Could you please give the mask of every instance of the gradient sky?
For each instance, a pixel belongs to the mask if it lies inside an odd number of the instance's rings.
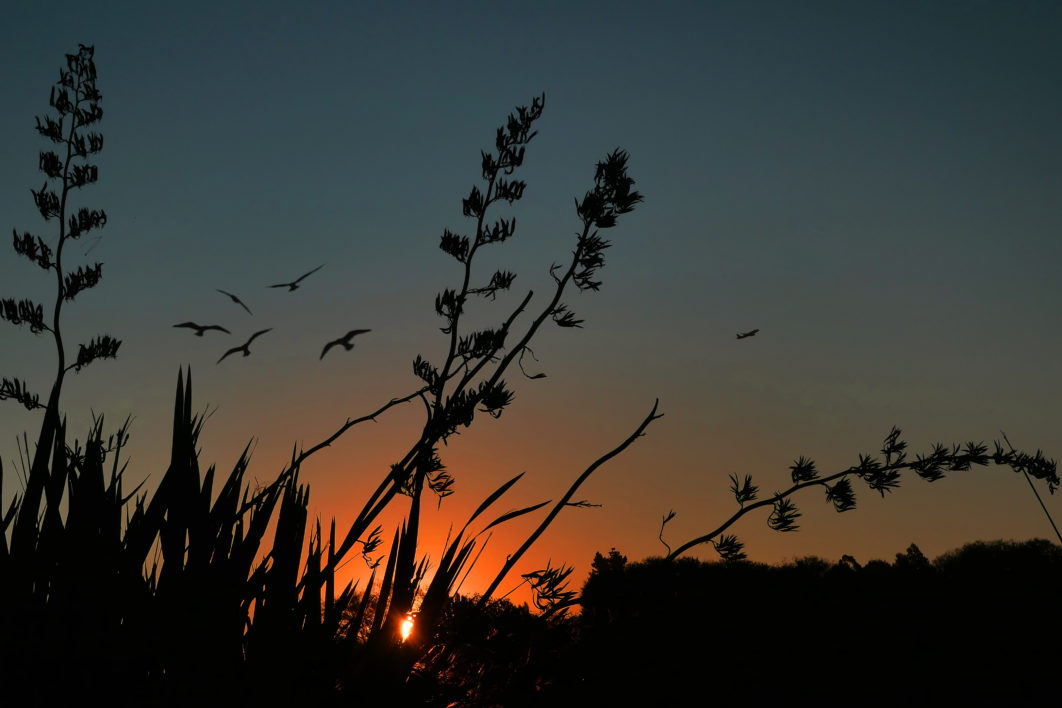
[[[529,288],[541,307],[551,263],[568,258],[578,224],[571,200],[591,187],[595,162],[622,146],[645,202],[612,229],[601,291],[567,298],[585,328],[544,330],[533,345],[545,380],[511,379],[517,398],[499,421],[483,416],[442,451],[458,489],[429,517],[425,551],[437,557],[448,523],[461,524],[487,493],[514,474],[528,472],[497,512],[559,497],[585,466],[629,435],[659,397],[664,414],[631,449],[596,473],[578,495],[603,507],[565,511],[516,572],[566,561],[581,584],[594,553],[614,546],[633,559],[661,553],[659,520],[674,509],[666,538],[674,545],[711,529],[735,510],[726,475],[749,473],[765,493],[786,487],[791,460],[805,454],[827,474],[853,464],[897,424],[918,453],[934,442],[991,441],[1003,429],[1016,446],[1060,456],[1062,259],[1062,6],[1046,2],[987,2],[467,3],[448,11],[432,3],[169,3],[17,2],[6,8],[0,28],[0,226],[48,234],[28,192],[42,183],[36,156],[46,145],[33,128],[66,53],[94,43],[104,112],[100,180],[78,203],[108,211],[102,240],[71,247],[76,262],[104,261],[104,281],[64,310],[69,345],[103,331],[124,340],[119,356],[67,379],[63,407],[79,436],[94,409],[114,424],[133,415],[130,481],[164,472],[176,371],[192,366],[197,408],[211,407],[200,462],[229,469],[248,440],[257,440],[250,476],[271,480],[297,445],[311,446],[344,422],[416,387],[412,358],[441,359],[447,345],[432,305],[437,290],[459,283],[458,265],[436,248],[443,228],[468,231],[459,201],[479,179],[479,156],[509,112],[544,91],[547,105],[519,176],[528,182],[515,238],[483,258],[481,276],[503,266],[519,273],[511,297],[475,306],[474,324],[498,323]],[[976,539],[1053,537],[1025,481],[1006,469],[988,467],[928,484],[912,476],[884,501],[857,482],[858,510],[838,516],[815,491],[799,497],[801,531],[783,536],[768,530],[761,515],[735,527],[753,561],[774,562],[801,556],[888,558],[914,541],[931,557]],[[343,527],[418,432],[424,412],[413,403],[351,432],[304,467],[314,513]],[[0,370],[47,393],[55,368],[52,343],[1,323]],[[0,251],[0,295],[53,300],[54,281],[5,246]],[[17,484],[16,436],[41,420],[9,401],[0,406],[5,505]],[[465,591],[491,576],[536,518],[495,536]],[[317,359],[323,343],[353,328],[372,328],[352,350]],[[226,325],[234,334],[198,338],[171,325],[187,320]],[[223,351],[267,326],[251,357],[215,362]],[[327,263],[294,294],[265,288]],[[237,292],[255,312],[249,316],[214,290]],[[739,343],[734,334],[753,327],[761,333]],[[1045,502],[1062,519],[1058,495]]]

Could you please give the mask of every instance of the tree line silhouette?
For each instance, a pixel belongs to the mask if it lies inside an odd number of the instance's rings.
[[[1062,651],[1057,641],[1062,625],[1056,602],[1062,587],[1062,548],[1045,540],[1022,542],[975,542],[929,561],[914,543],[891,563],[874,560],[862,565],[849,555],[834,563],[810,556],[778,567],[740,561],[706,563],[688,559],[653,559],[631,564],[620,558],[596,559],[594,571],[583,590],[578,679],[602,696],[699,693],[721,702],[812,705],[1029,705],[1055,691],[1054,680]],[[607,680],[616,675],[635,677],[623,683]]]
[[[418,704],[448,706],[685,705],[703,703],[766,705],[1036,705],[1052,692],[1062,650],[1056,641],[1062,626],[1056,600],[1062,588],[1062,548],[1044,539],[1029,541],[972,542],[930,561],[914,543],[890,561],[874,560],[861,564],[848,554],[833,562],[812,555],[776,566],[740,561],[653,558],[631,563],[616,549],[597,555],[580,595],[581,614],[546,616],[504,601],[482,605],[473,597],[455,596],[439,624],[432,646],[416,666],[407,686]]]

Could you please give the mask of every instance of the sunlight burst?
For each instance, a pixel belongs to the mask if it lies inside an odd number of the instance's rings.
[[[414,621],[412,615],[408,615],[402,622],[400,626],[400,632],[401,638],[404,642],[409,637],[413,629]]]

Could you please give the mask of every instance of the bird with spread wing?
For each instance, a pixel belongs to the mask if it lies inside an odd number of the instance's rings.
[[[324,263],[301,276],[292,282],[275,284],[267,287],[274,288],[278,288],[287,287],[290,292],[298,289],[300,282],[304,279],[323,268]]]
[[[230,334],[232,333],[223,327],[216,325],[210,325],[202,326],[190,321],[173,325],[176,328],[187,328],[196,330],[195,335],[201,337],[203,336],[206,331],[216,330]]]
[[[253,314],[249,308],[243,302],[240,298],[233,294],[223,290],[217,288],[217,292],[221,293],[227,296],[235,303],[239,305],[245,309],[249,314]]]
[[[237,352],[242,352],[244,357],[250,356],[249,346],[254,339],[263,334],[269,332],[272,328],[267,329],[261,330],[253,334],[244,345],[232,348],[226,351],[218,361],[218,364],[228,356]]]
[[[326,353],[333,347],[337,345],[341,345],[348,351],[355,347],[351,340],[357,335],[370,332],[370,329],[356,329],[350,331],[342,337],[329,342],[324,346],[319,359],[323,359]]]

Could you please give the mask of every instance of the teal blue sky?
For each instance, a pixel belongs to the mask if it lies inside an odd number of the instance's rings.
[[[515,209],[517,237],[488,255],[481,274],[503,266],[519,273],[512,296],[474,312],[476,323],[498,322],[529,288],[544,296],[550,264],[569,256],[577,226],[572,199],[591,187],[594,163],[619,146],[646,201],[612,230],[601,292],[569,298],[585,328],[544,332],[534,348],[547,379],[513,381],[517,400],[498,422],[485,417],[444,451],[459,490],[436,512],[438,528],[463,517],[496,485],[522,470],[528,473],[509,501],[515,507],[557,497],[587,464],[627,436],[659,397],[664,414],[630,450],[594,476],[581,495],[603,507],[567,511],[526,564],[566,561],[584,575],[594,552],[614,546],[635,558],[660,553],[659,519],[672,508],[671,545],[711,529],[734,509],[726,475],[750,473],[763,490],[782,489],[794,457],[813,456],[825,472],[847,468],[898,424],[918,452],[933,442],[991,441],[1003,429],[1018,446],[1060,455],[1062,196],[1062,5],[1044,2],[448,3],[170,3],[19,2],[6,9],[0,31],[0,226],[50,235],[29,197],[43,143],[33,128],[66,53],[93,43],[105,111],[99,181],[79,202],[109,213],[102,239],[73,247],[76,262],[104,261],[104,280],[64,313],[73,342],[104,331],[124,340],[118,361],[100,362],[68,381],[63,400],[72,426],[80,433],[94,409],[113,423],[134,415],[131,478],[162,475],[177,368],[191,365],[198,403],[213,411],[203,438],[203,460],[229,466],[249,439],[257,439],[252,471],[260,480],[274,476],[295,445],[312,445],[345,421],[415,388],[411,359],[445,352],[432,299],[460,273],[436,245],[443,228],[468,229],[459,201],[479,178],[479,158],[509,111],[545,91],[546,107],[520,175],[530,185]],[[815,494],[798,500],[805,515],[800,533],[781,536],[748,518],[737,529],[753,559],[771,562],[802,555],[888,557],[915,541],[930,556],[975,539],[1044,537],[1053,534],[1024,481],[1005,469],[959,474],[931,486],[913,478],[884,501],[864,490],[858,511],[838,517]],[[411,405],[347,436],[304,468],[315,513],[343,524],[415,434],[422,412]],[[46,392],[55,366],[53,345],[2,323],[0,370]],[[6,247],[0,254],[0,296],[54,298],[54,283]],[[5,503],[17,485],[17,435],[40,421],[8,400],[0,408]],[[371,328],[354,349],[317,360],[323,343],[355,327]],[[198,338],[171,325],[187,320],[225,325],[234,335]],[[251,357],[215,362],[223,351],[267,326]],[[295,294],[268,288],[325,263]],[[237,292],[255,312],[252,318],[214,289]],[[754,328],[758,336],[737,342],[734,333]]]

